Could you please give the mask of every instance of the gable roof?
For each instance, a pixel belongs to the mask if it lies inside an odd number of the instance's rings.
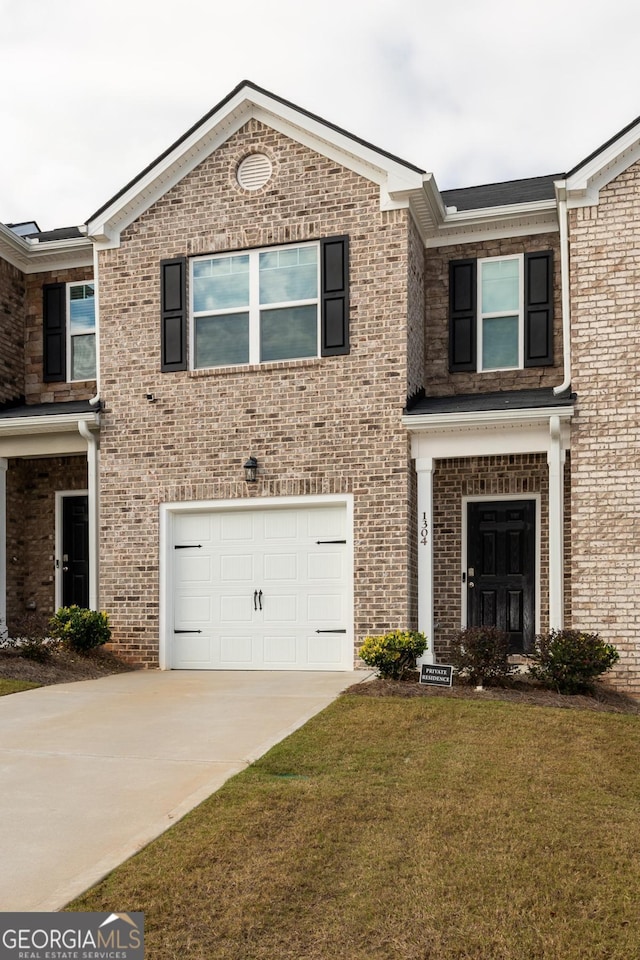
[[[554,181],[562,178],[562,174],[543,176],[440,191],[446,207],[454,207],[459,211],[471,210],[554,199]]]
[[[246,79],[115,195],[90,216],[87,222],[87,233],[104,246],[118,246],[120,232],[140,215],[252,118],[256,119],[364,176],[380,186],[382,209],[407,204],[395,201],[395,195],[422,188],[425,173],[420,168],[370,144],[366,141],[270,92]]]
[[[639,116],[576,165],[565,176],[567,206],[572,207],[598,205],[600,190],[636,162],[640,160],[640,118]]]

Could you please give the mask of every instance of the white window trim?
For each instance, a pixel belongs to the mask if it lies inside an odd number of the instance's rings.
[[[189,366],[191,370],[223,369],[228,366],[237,366],[244,367],[309,359],[316,359],[321,356],[321,250],[319,241],[269,246],[214,254],[190,258],[189,265]],[[260,312],[261,306],[259,302],[259,257],[261,253],[304,248],[314,246],[317,251],[317,294],[316,298],[261,305],[265,310],[312,305],[317,306],[317,326],[316,352],[313,356],[285,358],[280,360],[260,360]],[[236,256],[249,256],[249,302],[248,306],[216,311],[193,311],[194,280],[193,271],[195,263],[227,258]],[[196,345],[195,322],[198,318],[233,313],[249,313],[249,359],[246,363],[229,365],[223,364],[210,367],[197,367],[195,361]]]
[[[97,321],[95,311],[95,299],[97,295],[97,289],[95,281],[91,278],[86,280],[69,282],[66,283],[66,356],[67,382],[86,382],[90,380],[95,380],[97,376]],[[93,335],[96,342],[96,369],[92,378],[77,378],[73,377],[72,362],[72,342],[73,336],[71,332],[71,288],[82,286],[92,285],[94,289],[94,331]]]
[[[478,259],[477,264],[478,273],[477,285],[477,372],[500,372],[524,369],[524,253],[511,255]],[[485,263],[518,260],[519,293],[518,302],[518,366],[510,367],[483,367],[483,335],[484,319],[490,318],[516,315],[516,311],[508,311],[482,313],[482,271]]]

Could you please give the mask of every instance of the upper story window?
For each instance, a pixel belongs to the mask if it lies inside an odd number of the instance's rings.
[[[451,372],[492,372],[553,364],[553,284],[552,251],[504,257],[453,261],[449,264],[449,340]]]
[[[506,258],[494,258],[478,261],[479,282],[478,287],[478,345],[479,369],[485,371],[520,368],[524,366],[523,336],[523,255]]]
[[[349,354],[349,240],[345,235],[317,241],[198,257],[189,261],[184,256],[160,262],[161,319],[161,371],[166,372],[213,368]]]
[[[94,379],[96,375],[95,314],[95,284],[91,283],[71,283],[67,285],[68,313],[69,318],[67,343],[69,379],[72,381]]]
[[[45,284],[43,289],[43,382],[76,381],[93,380],[96,376],[95,286],[93,279],[81,282]]]
[[[193,368],[200,368],[314,357],[319,355],[319,244],[313,244],[204,258],[192,261],[192,268]]]

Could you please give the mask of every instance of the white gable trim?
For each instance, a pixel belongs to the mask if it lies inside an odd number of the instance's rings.
[[[569,208],[598,205],[600,192],[605,187],[613,180],[636,162],[640,161],[640,121],[638,121],[596,154],[586,161],[566,178],[567,204]]]
[[[210,155],[252,118],[259,121],[379,185],[381,209],[408,205],[408,200],[394,201],[392,194],[422,188],[422,173],[388,156],[315,118],[252,87],[243,86],[224,106],[197,126],[187,138],[179,141],[167,155],[159,159],[148,171],[88,222],[88,234],[103,247],[118,246],[121,232],[147,209]]]

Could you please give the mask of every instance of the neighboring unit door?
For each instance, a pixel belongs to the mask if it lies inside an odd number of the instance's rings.
[[[89,545],[88,522],[88,497],[84,495],[62,496],[62,523],[61,556],[59,560],[61,568],[61,606],[77,605],[83,608],[89,608]]]
[[[469,626],[495,626],[509,633],[512,653],[525,652],[531,647],[535,631],[535,525],[536,503],[532,500],[468,502],[467,587],[467,621]]]
[[[340,505],[297,508],[265,508],[176,513],[172,548],[174,581],[171,667],[189,669],[352,670],[353,658],[350,624],[350,568],[346,531],[346,508]]]

